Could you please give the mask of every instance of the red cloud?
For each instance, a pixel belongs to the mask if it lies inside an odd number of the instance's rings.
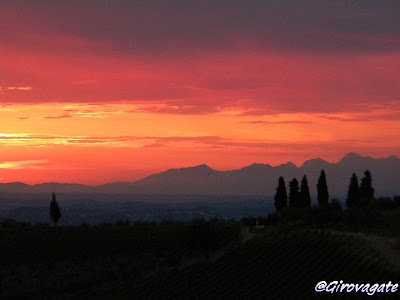
[[[232,5],[230,13],[213,3],[214,10],[209,10],[203,5],[189,4],[181,5],[180,10],[170,15],[156,9],[150,4],[123,4],[107,6],[97,4],[74,12],[75,22],[66,26],[64,22],[71,14],[69,3],[59,4],[57,17],[49,12],[53,4],[8,4],[1,12],[1,23],[14,26],[2,26],[3,41],[0,46],[2,80],[12,86],[35,87],[28,92],[3,94],[3,102],[16,103],[60,102],[95,103],[143,101],[171,102],[175,104],[163,107],[147,107],[148,111],[166,114],[199,114],[215,112],[221,108],[232,106],[240,99],[250,99],[251,105],[242,109],[244,115],[260,115],[281,112],[329,112],[366,110],[365,104],[381,103],[397,97],[400,83],[399,34],[397,20],[389,4],[371,8],[371,19],[363,20],[365,27],[375,29],[366,31],[353,26],[351,30],[360,32],[343,32],[343,27],[337,25],[339,19],[350,24],[358,20],[357,10],[347,6],[345,18],[343,14],[344,7],[325,4],[314,5],[312,10],[301,10],[312,15],[313,26],[303,18],[287,18],[299,14],[296,8],[310,6],[306,3],[288,5],[282,4]],[[93,23],[106,29],[107,35],[100,30],[92,31]],[[332,32],[320,26],[322,21],[331,24]],[[160,23],[155,23],[144,17],[155,15]],[[183,14],[197,9],[206,19],[197,14]],[[284,18],[275,12],[283,10],[288,14]],[[386,20],[384,29],[377,20]],[[265,26],[266,19],[276,26]],[[168,39],[165,38],[164,30],[168,31]],[[323,19],[313,18],[314,14],[318,15]],[[124,6],[136,8],[123,10]],[[94,13],[89,7],[96,8]]]

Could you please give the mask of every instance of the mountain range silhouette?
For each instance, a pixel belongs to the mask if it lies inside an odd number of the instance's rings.
[[[331,197],[342,197],[346,195],[352,173],[356,173],[360,179],[366,169],[372,172],[373,185],[376,191],[376,196],[391,196],[400,194],[400,159],[395,156],[377,159],[369,157],[364,157],[355,153],[348,153],[337,163],[331,163],[319,158],[309,160],[299,167],[290,162],[273,167],[268,164],[262,164],[256,163],[240,169],[228,171],[217,171],[204,164],[192,167],[175,169],[170,169],[164,172],[154,174],[135,182],[117,182],[94,186],[78,184],[58,183],[47,183],[32,185],[17,182],[0,184],[0,193],[48,193],[54,190],[59,193],[77,193],[81,194],[88,193],[115,194],[160,194],[171,195],[178,194],[201,195],[253,195],[274,196],[279,176],[284,176],[287,185],[291,179],[296,178],[300,179],[305,174],[308,178],[311,195],[315,198],[316,192],[316,185],[321,169],[325,170],[327,178],[328,187]]]

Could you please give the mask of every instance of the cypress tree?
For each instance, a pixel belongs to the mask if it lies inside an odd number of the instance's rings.
[[[56,227],[58,222],[61,217],[61,214],[60,209],[57,202],[56,201],[56,197],[54,191],[52,194],[52,200],[50,204],[50,216]]]
[[[327,206],[329,202],[329,198],[328,187],[327,187],[325,171],[323,170],[321,170],[320,176],[317,185],[317,197],[319,206]]]
[[[368,205],[371,201],[374,195],[374,189],[372,186],[372,178],[371,174],[369,170],[366,170],[364,173],[365,176],[361,179],[360,186],[360,205],[363,206],[368,206]]]
[[[279,177],[278,186],[276,189],[275,200],[274,204],[276,209],[276,211],[281,211],[282,209],[287,207],[287,194],[285,182],[283,176]]]
[[[355,173],[354,172],[351,178],[349,186],[347,199],[346,201],[346,205],[349,209],[350,208],[358,207],[360,203],[360,194],[358,182],[358,179]]]
[[[301,205],[300,200],[301,202],[299,188],[297,179],[296,178],[292,178],[294,179],[289,183],[289,207],[300,207]]]
[[[301,201],[301,206],[308,207],[312,206],[311,205],[311,198],[307,180],[306,175],[304,175],[301,182],[301,187],[300,191],[301,197],[300,195]]]

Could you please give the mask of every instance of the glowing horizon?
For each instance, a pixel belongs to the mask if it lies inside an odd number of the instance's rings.
[[[374,157],[400,156],[400,53],[400,33],[395,12],[399,4],[393,3],[354,6],[347,2],[325,3],[259,3],[252,6],[244,2],[231,3],[229,11],[222,3],[153,3],[115,1],[109,5],[105,2],[55,3],[51,1],[23,2],[3,1],[0,5],[1,44],[0,119],[0,182],[20,181],[25,183],[60,182],[99,184],[118,181],[135,181],[149,175],[169,169],[206,164],[217,170],[237,169],[255,163],[281,164],[290,161],[298,165],[309,159],[320,158],[334,162],[351,152]]]

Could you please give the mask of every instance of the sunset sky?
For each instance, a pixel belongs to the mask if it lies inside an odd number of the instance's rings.
[[[206,164],[217,170],[237,169],[256,162],[276,165],[290,161],[300,166],[305,160],[318,157],[337,163],[348,151],[375,157],[400,156],[400,1],[42,1],[0,1],[0,182],[19,181],[32,184],[51,181],[92,184],[120,181],[135,181],[153,173],[168,169]]]

